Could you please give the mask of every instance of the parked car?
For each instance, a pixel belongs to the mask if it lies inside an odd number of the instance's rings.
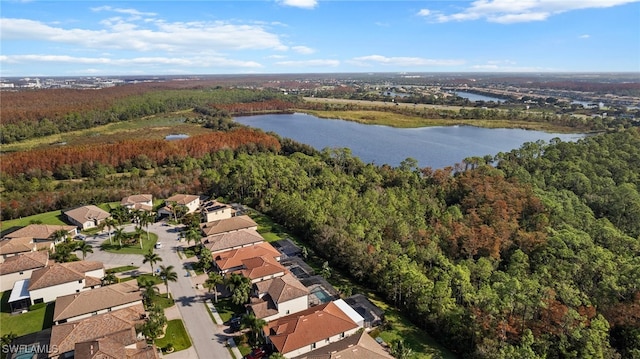
[[[261,348],[254,348],[251,353],[247,354],[245,357],[245,359],[260,359],[264,357],[266,357],[266,352]]]
[[[237,316],[238,317],[233,317],[233,318],[229,320],[229,325],[232,332],[236,332],[240,330],[241,328],[241,317]]]
[[[163,247],[163,244],[161,242],[157,242],[155,245],[155,248],[158,249]]]

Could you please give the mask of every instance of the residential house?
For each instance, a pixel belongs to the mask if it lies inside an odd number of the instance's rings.
[[[232,272],[237,272],[251,279],[252,283],[259,281],[284,275],[287,271],[278,261],[280,258],[280,253],[267,242],[263,242],[255,245],[217,253],[213,257],[216,266],[221,274]]]
[[[264,242],[264,238],[254,229],[244,229],[236,231],[229,232],[202,238],[201,240],[203,245],[210,250],[212,254],[254,245],[260,243]]]
[[[82,230],[98,227],[107,218],[111,216],[110,213],[94,205],[86,205],[88,206],[83,206],[64,212],[65,215],[69,221],[71,223],[77,226]]]
[[[293,359],[393,359],[394,357],[387,352],[382,346],[365,331],[361,331],[344,339],[296,357]]]
[[[286,357],[295,357],[326,346],[350,336],[357,332],[362,327],[357,324],[362,318],[345,303],[338,300],[309,308],[303,311],[276,319],[268,323],[264,328],[264,333],[268,343],[276,350]]]
[[[58,225],[36,224],[31,224],[5,235],[5,238],[9,239],[25,237],[32,238],[33,243],[52,241],[56,244],[64,240],[60,239],[56,240],[54,237],[55,231],[64,230],[67,232],[69,237],[74,237],[77,233],[77,227],[68,225]]]
[[[233,217],[236,211],[230,205],[219,202],[214,200],[203,203],[201,207],[202,222],[210,222],[223,219],[227,219]]]
[[[241,230],[250,229],[257,230],[258,226],[256,222],[247,215],[243,215],[215,221],[204,223],[200,225],[204,237],[208,237]]]
[[[101,285],[101,279],[105,276],[103,262],[89,261],[75,261],[77,262],[59,263],[54,263],[42,268],[33,271],[29,284],[28,289],[32,304],[44,302],[54,301],[57,297],[80,292],[86,290],[92,289]]]
[[[309,290],[291,274],[288,273],[282,276],[258,282],[254,284],[253,296],[249,306],[254,313],[256,317],[267,321],[271,321],[290,314],[299,312],[308,308],[308,300]]]
[[[187,209],[187,213],[193,213],[199,209],[200,203],[200,197],[195,195],[178,194],[173,196],[172,196],[165,200],[165,206],[158,210],[158,215],[164,215],[173,216],[173,211],[172,206],[173,204],[185,206]]]
[[[133,195],[122,198],[120,205],[130,210],[136,210],[153,211],[153,194],[136,194],[138,195]]]
[[[12,238],[0,240],[0,263],[3,263],[7,258],[15,256],[19,254],[27,253],[37,251],[56,251],[53,242],[34,242],[32,237],[18,237],[16,238]]]
[[[56,325],[52,327],[50,345],[57,350],[49,354],[49,358],[69,358],[73,357],[80,358],[157,358],[157,349],[153,346],[147,346],[143,338],[136,334],[135,326],[144,322],[145,312],[142,303],[132,306],[106,313],[92,316],[76,321]]]
[[[7,258],[3,263],[0,263],[0,292],[10,290],[14,287],[14,283],[18,281],[31,278],[32,272],[35,270],[43,268],[49,264],[49,255],[48,251],[36,251],[34,252],[28,252]]]
[[[135,280],[106,286],[87,291],[57,297],[55,303],[55,308],[53,318],[54,323],[57,324],[80,320],[91,316],[105,313],[139,304],[143,304],[143,296]]]
[[[355,294],[343,300],[349,305],[360,315],[364,318],[364,326],[367,328],[372,328],[382,324],[384,317],[384,312],[374,304],[365,296],[361,294]]]

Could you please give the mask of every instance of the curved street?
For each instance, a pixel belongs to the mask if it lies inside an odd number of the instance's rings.
[[[149,225],[148,231],[158,235],[158,242],[162,242],[162,247],[154,251],[164,260],[155,264],[154,269],[160,265],[173,266],[178,275],[178,282],[169,282],[169,288],[192,342],[192,347],[186,350],[163,356],[167,358],[201,358],[228,359],[232,357],[226,346],[229,336],[224,333],[224,325],[215,325],[206,308],[204,298],[194,287],[192,279],[184,265],[185,261],[178,256],[178,249],[188,244],[178,241],[180,226],[164,225],[162,221]],[[142,263],[143,255],[118,254],[101,251],[99,247],[102,242],[109,239],[106,234],[99,234],[95,236],[87,236],[86,241],[94,247],[94,253],[87,253],[86,260],[102,261],[107,269],[119,266],[130,265],[139,266],[138,270],[123,273],[127,274],[151,273],[151,265]],[[125,231],[132,231],[134,225],[125,226]],[[164,290],[164,285],[159,285],[160,290]]]

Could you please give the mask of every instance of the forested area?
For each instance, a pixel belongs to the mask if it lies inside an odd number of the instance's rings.
[[[83,182],[57,181],[47,172],[10,176],[3,172],[3,215],[17,214],[29,205],[36,210],[116,200],[131,192],[144,191],[161,198],[176,192],[203,193],[245,203],[267,213],[294,232],[334,266],[348,273],[357,281],[376,290],[452,350],[467,358],[633,358],[640,355],[640,219],[640,132],[632,130],[588,137],[576,143],[529,143],[518,149],[496,156],[494,167],[468,158],[473,165],[441,169],[417,168],[410,158],[397,168],[362,163],[346,149],[329,149],[319,152],[300,144],[262,134],[256,138],[268,141],[264,145],[209,148],[195,155],[185,151],[167,161],[132,159],[128,168],[113,166],[113,171],[128,171],[124,176],[91,173]],[[222,137],[246,130],[230,129]],[[153,169],[150,175],[140,169]]]
[[[204,108],[217,105],[224,106],[227,116],[246,113],[251,103],[256,103],[252,111],[280,111],[294,106],[290,103],[298,101],[296,97],[284,95],[276,90],[257,90],[214,87],[205,87],[202,82],[188,83],[173,83],[157,83],[121,86],[96,90],[44,90],[13,92],[3,92],[0,104],[0,116],[2,120],[0,135],[0,143],[10,143],[27,139],[94,127],[114,122],[125,121],[156,114],[192,109],[198,107]],[[232,104],[244,104],[237,108]]]

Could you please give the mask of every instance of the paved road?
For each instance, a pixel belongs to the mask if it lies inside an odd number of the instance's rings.
[[[227,359],[232,358],[225,345],[228,336],[223,332],[223,327],[215,324],[211,319],[203,302],[203,297],[197,294],[187,270],[183,266],[183,261],[177,253],[178,248],[187,244],[178,242],[178,232],[174,226],[164,226],[160,223],[156,223],[149,226],[149,231],[158,235],[158,241],[163,243],[163,247],[155,250],[164,261],[155,264],[156,269],[160,264],[166,266],[173,265],[178,275],[178,282],[170,282],[169,287],[192,341],[193,347],[198,358]],[[95,260],[104,262],[107,268],[134,263],[140,272],[151,272],[149,264],[142,265],[143,255],[127,255],[110,253],[99,250],[99,244],[109,238],[105,236],[86,238],[88,242],[95,246],[94,253],[87,255],[86,260]],[[129,231],[134,227],[125,229]]]

